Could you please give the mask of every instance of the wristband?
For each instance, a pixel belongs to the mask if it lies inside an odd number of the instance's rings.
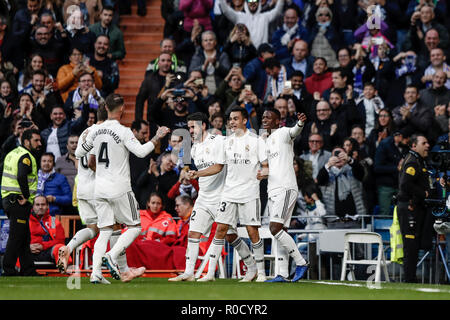
[[[297,123],[297,126],[302,128],[304,125],[304,124],[300,119]]]

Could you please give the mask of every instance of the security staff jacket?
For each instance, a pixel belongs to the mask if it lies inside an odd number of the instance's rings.
[[[1,185],[1,194],[3,199],[12,194],[22,195],[32,204],[37,190],[37,182],[38,178],[37,173],[37,165],[34,157],[26,148],[19,146],[6,155],[4,162],[4,168]]]
[[[430,177],[425,165],[425,161],[417,152],[410,150],[406,157],[401,170],[399,178],[399,187],[398,202],[407,202],[414,207],[418,206],[422,207],[425,205],[426,191],[430,192]]]

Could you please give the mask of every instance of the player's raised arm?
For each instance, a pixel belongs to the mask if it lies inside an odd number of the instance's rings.
[[[303,113],[299,114],[297,114],[298,121],[296,125],[289,130],[290,136],[293,139],[299,135],[302,131],[305,123],[307,119],[306,115]]]
[[[171,131],[169,128],[163,126],[158,128],[157,132],[151,140],[146,143],[142,145],[135,137],[130,128],[129,136],[124,143],[127,149],[138,157],[143,158],[155,149],[156,144]]]

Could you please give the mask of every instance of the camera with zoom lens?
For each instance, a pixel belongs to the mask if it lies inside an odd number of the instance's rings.
[[[450,233],[450,197],[448,181],[448,170],[450,170],[450,145],[448,140],[439,142],[431,151],[429,159],[430,159],[429,163],[434,168],[436,179],[434,197],[425,200],[428,207],[431,208],[431,213],[437,218],[433,226],[437,233],[442,234]],[[441,186],[438,177],[444,178],[444,187]]]

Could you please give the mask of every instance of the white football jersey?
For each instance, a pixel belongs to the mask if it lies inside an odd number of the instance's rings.
[[[247,130],[243,136],[238,137],[234,134],[225,139],[225,156],[227,167],[227,173],[223,192],[222,201],[226,201],[240,203],[245,203],[259,198],[260,193],[259,188],[260,181],[256,179],[257,172],[261,167],[261,163],[267,159],[266,148],[264,140],[255,134]]]
[[[281,189],[293,189],[298,190],[297,182],[293,165],[294,154],[293,147],[293,139],[290,135],[290,128],[286,127],[275,129],[266,140],[267,155],[269,167],[268,186],[268,196],[272,195]]]
[[[94,199],[94,195],[95,187],[94,185],[95,181],[95,172],[91,170],[88,166],[88,159],[92,153],[92,149],[88,154],[79,159],[78,164],[77,174],[78,178],[77,185],[77,199],[90,200]],[[79,137],[82,137],[87,130],[93,130],[96,126],[95,124],[85,130]],[[82,143],[81,138],[80,140],[77,146],[77,150],[82,149]]]
[[[204,141],[200,143],[194,143],[191,150],[191,155],[196,167],[199,171],[207,168],[215,164],[225,164],[225,160],[223,151],[224,145],[225,137],[218,135],[212,135],[208,133]],[[203,203],[213,203],[218,204],[221,198],[224,183],[226,174],[226,167],[225,165],[221,172],[211,176],[203,177],[199,177],[199,194],[196,201]]]
[[[81,152],[75,154],[79,159],[93,149],[96,157],[95,198],[105,198],[107,199],[116,198],[132,190],[130,179],[129,152],[133,153],[138,157],[143,158],[154,149],[154,144],[150,141],[143,145],[136,139],[130,128],[123,126],[116,120],[107,120],[90,131],[86,138],[86,142],[82,144]]]

